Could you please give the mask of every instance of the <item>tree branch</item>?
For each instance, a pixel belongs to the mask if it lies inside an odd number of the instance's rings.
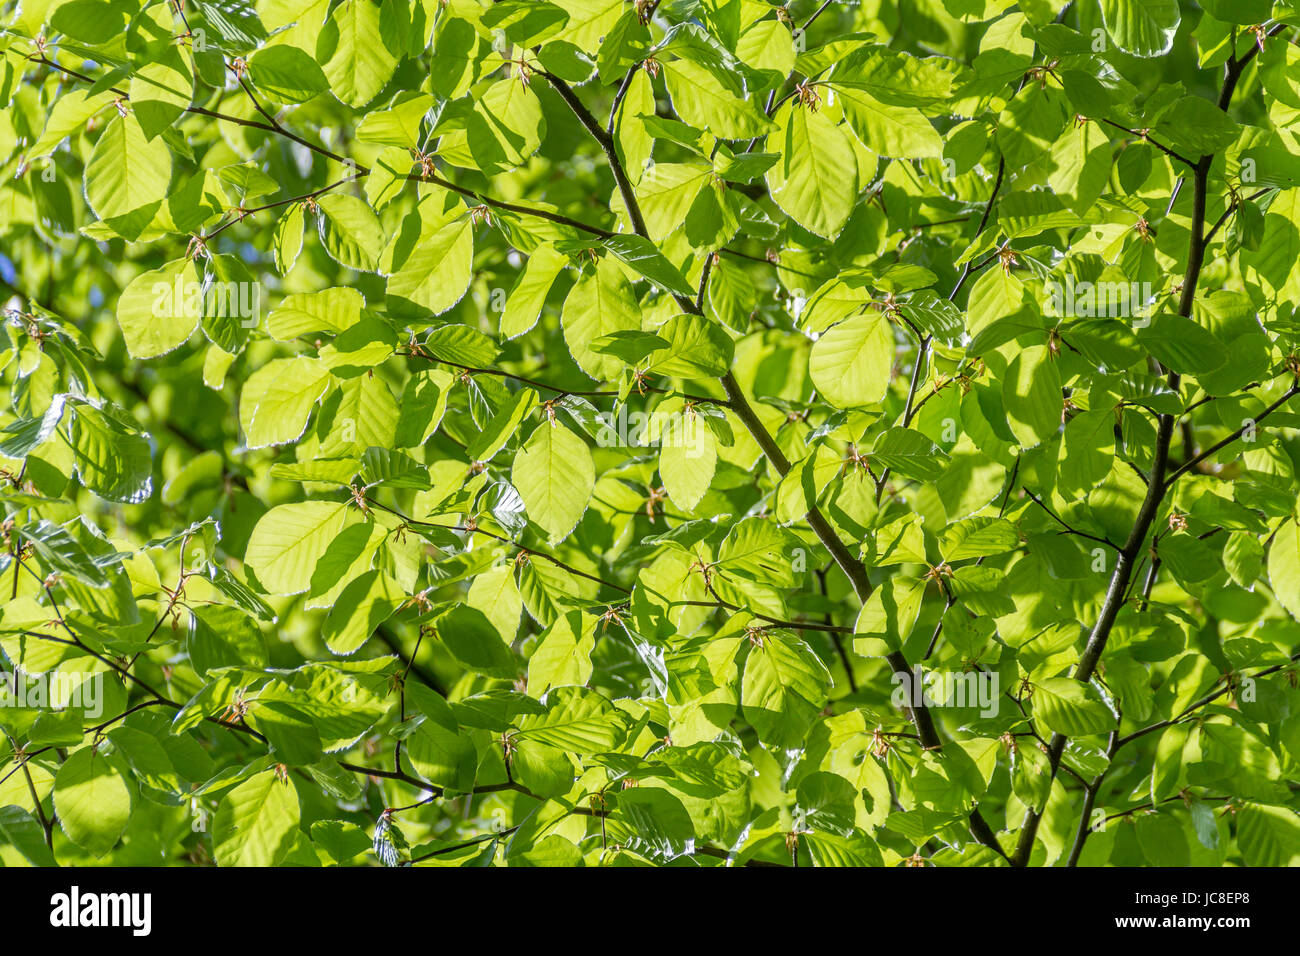
[[[1202,462],[1220,450],[1238,440],[1250,428],[1256,426],[1300,391],[1300,379],[1279,398],[1267,407],[1264,411],[1228,436],[1191,458],[1169,475],[1165,482],[1166,489],[1185,473],[1194,469]]]
[[[1119,554],[1101,610],[1072,676],[1084,684],[1090,680],[1099,662],[1124,601],[1126,592],[1141,550],[1169,486],[1166,476],[1170,446],[1177,415],[1160,414],[1157,425],[1157,437],[1147,490],[1127,540]],[[1213,155],[1204,155],[1193,166],[1193,203],[1187,260],[1178,312],[1185,317],[1191,316],[1204,258],[1207,191]],[[1042,816],[1031,808],[1026,813],[1013,859],[1017,866],[1027,866]],[[1231,59],[1225,67],[1225,79],[1217,104],[1221,110],[1226,110],[1242,70],[1252,57],[1247,56],[1241,60]],[[1055,779],[1068,738],[1058,733],[1053,735],[1048,752],[1051,779]],[[1177,372],[1168,372],[1167,385],[1175,394],[1180,390],[1181,378]]]

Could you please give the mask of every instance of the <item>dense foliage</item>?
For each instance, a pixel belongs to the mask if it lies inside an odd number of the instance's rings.
[[[657,0],[28,0],[0,3],[0,360],[2,497],[0,858],[5,864],[838,865],[1275,865],[1299,862],[1300,454],[1300,54],[1295,0],[885,0],[879,3]]]

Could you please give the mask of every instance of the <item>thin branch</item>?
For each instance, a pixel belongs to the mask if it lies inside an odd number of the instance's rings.
[[[799,29],[800,32],[806,32],[815,22],[828,7],[830,7],[834,0],[825,0],[817,9],[802,25]]]
[[[695,303],[696,309],[702,312],[710,276],[717,254],[712,252],[706,256],[704,262]]]
[[[1065,865],[1070,868],[1076,867],[1086,841],[1091,831],[1091,816],[1099,790],[1119,745],[1117,734],[1113,730],[1110,735],[1107,751],[1107,766],[1096,777],[1091,784],[1085,785],[1085,796],[1074,839]]]
[[[643,69],[642,62],[636,62],[629,68],[614,97],[612,102],[607,130],[610,137],[614,138],[617,118],[620,107],[638,70]],[[661,0],[654,0],[639,14],[643,23],[649,23],[655,14]]]
[[[286,129],[276,121],[268,123],[238,117],[201,107],[191,105],[183,108],[183,112],[205,116],[248,128],[253,128],[282,135],[312,151],[340,163],[345,163],[344,158],[324,147],[309,141]],[[41,54],[27,57],[30,61],[41,64],[93,85],[97,81],[92,77],[61,65]],[[111,87],[105,92],[111,92],[122,99],[129,100],[129,93],[117,87]]]
[[[245,209],[240,207],[234,211],[236,217],[219,224],[211,233],[203,237],[204,241],[209,241],[230,227],[242,221],[247,217],[263,211],[295,203],[314,199],[340,186],[359,181],[360,176],[343,178],[325,186],[304,194]]]
[[[1191,458],[1168,477],[1165,481],[1166,490],[1182,475],[1194,469],[1202,462],[1220,450],[1238,440],[1246,431],[1255,427],[1300,391],[1300,379],[1279,398],[1253,419],[1223,439]]]
[[[1037,495],[1025,488],[1024,493],[1069,533],[1104,545],[1117,552],[1121,550],[1120,546],[1103,537],[1092,535],[1074,528],[1066,522],[1058,515]]]
[[[1228,220],[1234,214],[1243,206],[1243,201],[1232,201],[1205,235],[1202,241],[1204,245],[1208,246],[1220,229]],[[1253,202],[1274,190],[1277,187],[1267,187],[1256,192],[1247,198],[1245,202]]]
[[[480,534],[511,546],[529,557],[539,557],[570,573],[629,595],[632,589],[581,570],[570,565],[551,554],[525,546],[509,538],[477,526],[448,526],[413,518],[396,509],[382,503],[367,494],[365,501],[370,505],[395,516],[408,525],[440,528],[447,531],[458,531]]]
[[[386,771],[340,761],[339,766],[343,769],[362,775],[397,780],[428,792],[433,796],[406,807],[394,808],[391,812],[409,809],[425,804],[444,795],[444,789],[397,771]],[[518,782],[507,781],[502,783],[476,786],[468,792],[475,795],[512,791],[543,803],[547,799],[537,795]],[[492,839],[501,834],[490,834],[453,847],[443,848],[412,860],[412,864],[436,855],[446,853]],[[609,811],[577,806],[569,809],[569,813],[592,817],[608,817]],[[725,858],[731,856],[730,851],[711,847],[698,846],[694,849],[697,854]],[[777,865],[761,861],[749,861],[754,865]]]
[[[858,689],[851,660],[844,645],[843,640],[837,635],[832,635],[832,640],[845,672],[851,695],[856,694]],[[818,568],[814,572],[818,581],[819,591],[824,599],[828,599],[828,591],[826,577],[827,573],[826,569]],[[832,624],[830,614],[826,613],[824,621],[827,626]]]
[[[1151,138],[1148,131],[1133,129],[1103,117],[1102,122],[1113,127],[1128,133],[1153,146],[1172,158],[1190,167],[1195,167],[1197,163],[1172,149]]]
[[[25,759],[20,762],[18,768],[23,772],[31,799],[43,831],[47,846],[52,848],[52,822],[48,819],[44,809],[42,800],[35,787],[34,781],[28,765],[29,761]],[[17,754],[22,752],[20,746],[14,738],[6,732],[5,736],[9,741],[12,751]]]
[[[505,836],[512,834],[522,826],[521,823],[501,831],[484,835],[446,847],[435,850],[411,859],[410,863],[414,864],[438,856],[448,854],[482,844],[486,842],[499,840]]]
[[[523,215],[545,219],[560,225],[564,225],[603,239],[609,238],[618,234],[610,230],[588,224],[564,215],[535,207],[499,200],[455,183],[435,173],[429,172],[407,174],[404,178],[409,181],[427,182],[435,184],[461,195],[475,200],[478,204]]]
[[[1000,156],[998,170],[993,188],[972,240],[972,242],[982,234],[988,223],[993,206],[999,193],[1005,177],[1005,158]],[[969,259],[965,264],[963,270],[948,297],[948,301],[954,302],[971,275],[976,270]]]
[[[478,374],[506,378],[536,388],[556,393],[558,398],[570,395],[582,397],[619,397],[622,393],[616,390],[582,390],[563,388],[508,372],[497,369],[468,366],[422,353],[417,353],[406,350],[399,350],[398,354],[415,355],[428,361],[459,369],[470,374]],[[698,404],[729,405],[726,399],[681,392],[671,389],[646,385],[643,390],[660,394],[679,396],[686,401]]]
[[[414,672],[424,685],[434,690],[444,697],[448,696],[447,691],[427,668],[414,662],[419,649],[419,638],[414,649],[408,656],[402,648],[400,642],[387,626],[381,624],[375,631],[376,636],[389,648],[404,666],[403,674]]]
[[[917,393],[922,381],[932,343],[932,335],[923,335],[920,341],[901,422],[902,427],[908,427],[920,407],[916,402]],[[972,239],[972,243],[983,233],[990,219],[991,213],[1003,183],[1005,174],[1005,158],[999,157],[998,169],[993,187]],[[966,282],[976,269],[968,259],[947,300],[954,301]],[[880,503],[883,492],[891,472],[887,466],[876,481],[876,503]]]
[[[1233,686],[1230,682],[1204,696],[1188,706],[1175,717],[1157,722],[1126,735],[1118,740],[1116,750],[1147,735],[1182,721],[1191,714],[1231,691]],[[1292,654],[1286,663],[1270,666],[1246,677],[1252,680],[1256,680],[1283,670],[1300,660],[1300,651]]]
[[[738,258],[771,266],[775,268],[808,278],[821,280],[822,276],[784,265],[779,261],[779,257],[773,258],[758,256],[728,247],[723,247],[719,252]]]

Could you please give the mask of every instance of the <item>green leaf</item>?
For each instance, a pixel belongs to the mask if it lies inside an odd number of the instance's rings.
[[[0,808],[0,837],[5,843],[14,847],[34,866],[53,867],[57,865],[54,856],[46,845],[43,829],[39,821],[30,813],[17,806],[10,805]]]
[[[356,197],[338,193],[331,193],[318,199],[319,211],[318,228],[322,244],[331,257],[341,265],[363,272],[376,272],[379,261],[379,253],[384,245],[384,233],[376,215],[364,201]]]
[[[764,743],[774,747],[789,747],[801,739],[825,703],[827,692],[832,682],[826,667],[803,641],[784,632],[771,631],[764,635],[761,642],[751,649],[745,664],[741,695],[742,712]]]
[[[1050,793],[1052,780],[1051,767],[1048,757],[1034,742],[1022,743],[1017,741],[1011,750],[1011,782],[1014,794],[1027,806],[1039,811],[1045,805]]]
[[[795,581],[791,568],[793,549],[798,543],[789,533],[772,522],[758,517],[748,517],[732,525],[718,551],[717,565],[726,571],[758,582],[792,586]]]
[[[133,112],[147,138],[152,139],[177,122],[192,102],[194,90],[194,79],[178,48],[167,48],[158,57],[140,65],[132,77],[129,87],[130,101]]]
[[[1231,120],[1225,112],[1208,100],[1199,96],[1185,96],[1178,100],[1162,116],[1156,128],[1157,133],[1168,145],[1190,156],[1208,155],[1221,150],[1233,143],[1241,132],[1243,127]]]
[[[853,209],[857,194],[857,158],[846,133],[819,111],[786,105],[779,110],[776,118],[777,128],[767,139],[767,150],[780,153],[781,158],[767,171],[766,180],[774,201],[798,223],[817,235],[832,238],[843,227]]]
[[[71,578],[97,588],[109,588],[110,582],[103,567],[89,556],[83,547],[67,528],[44,519],[32,525],[26,525],[16,530],[16,537],[30,545],[38,559],[47,567]]]
[[[132,812],[133,789],[122,770],[110,757],[97,752],[96,746],[89,746],[74,752],[60,767],[54,781],[54,807],[61,826],[70,840],[96,857],[104,857],[117,843],[125,831]]]
[[[920,290],[909,297],[906,301],[899,304],[899,308],[903,315],[924,332],[945,345],[953,346],[960,342],[965,327],[961,313],[953,303],[928,290]]]
[[[1277,600],[1296,620],[1300,621],[1300,524],[1293,518],[1284,521],[1275,534],[1268,551],[1267,566],[1270,585]]]
[[[399,609],[406,599],[406,593],[390,576],[378,570],[372,570],[353,580],[344,588],[323,624],[321,635],[332,652],[339,655],[350,655],[360,649],[380,625]]]
[[[880,403],[888,392],[894,347],[892,330],[887,320],[879,312],[852,316],[837,324],[818,337],[811,350],[809,361],[809,373],[813,383],[824,399],[839,408],[853,408]]]
[[[1240,808],[1236,815],[1237,843],[1246,865],[1273,867],[1295,865],[1300,854],[1300,818],[1295,811],[1287,807],[1248,803]]]
[[[954,73],[950,68],[951,62],[938,57],[920,57],[875,44],[859,46],[845,55],[835,66],[833,77],[835,83],[864,91],[877,99],[920,107],[944,103],[952,94]]]
[[[456,605],[436,620],[437,633],[450,653],[472,670],[497,677],[514,677],[517,665],[514,657],[494,626],[480,610],[464,605]]]
[[[305,227],[304,216],[304,204],[294,203],[276,224],[272,247],[276,269],[283,275],[292,268],[301,252]]]
[[[590,658],[595,644],[595,619],[574,610],[559,617],[543,634],[528,663],[528,689],[531,694],[541,696],[551,688],[566,685],[585,685],[592,676],[593,666]]]
[[[424,317],[443,313],[460,301],[469,286],[474,245],[472,221],[467,218],[449,224],[427,237],[423,236],[399,268],[389,276],[387,283],[387,305],[395,316]]]
[[[1092,686],[1073,679],[1061,677],[1036,682],[1032,699],[1035,714],[1050,730],[1070,736],[1104,733],[1114,728],[1116,721],[1115,716]]]
[[[817,832],[803,835],[802,842],[806,845],[815,867],[883,867],[884,863],[879,847],[861,832],[856,832],[849,837]]]
[[[647,163],[636,188],[636,193],[651,239],[660,241],[683,227],[700,193],[711,182],[712,170],[708,165],[696,162],[682,163]]]
[[[871,459],[882,467],[891,469],[901,475],[925,481],[933,480],[943,473],[948,455],[933,442],[917,431],[906,428],[890,428],[879,435],[870,453]]]
[[[680,799],[662,788],[639,788],[619,793],[617,804],[617,820],[625,821],[635,836],[632,846],[645,846],[650,853],[669,859],[685,853],[695,840],[695,828],[690,815]]]
[[[473,787],[477,756],[473,741],[461,733],[447,704],[433,692],[418,684],[409,691],[427,717],[405,741],[404,752],[418,774],[435,785],[457,790],[467,791]]]
[[[190,626],[185,645],[186,650],[195,669],[201,675],[217,668],[231,666],[264,666],[268,661],[267,647],[257,622],[238,608],[222,605],[212,605],[194,609],[190,616]]]
[[[886,157],[912,159],[942,157],[943,142],[925,115],[915,108],[883,102],[864,90],[853,86],[841,86],[832,82],[849,127],[862,143],[875,153]]]
[[[1271,0],[1207,0],[1203,7],[1212,17],[1224,22],[1246,25],[1261,24],[1269,18],[1272,8]]]
[[[950,562],[1004,553],[1020,546],[1020,539],[1013,524],[1005,519],[990,517],[973,517],[957,523],[945,529],[941,537],[940,546],[945,560]]]
[[[629,366],[636,366],[653,353],[667,348],[669,343],[664,339],[654,333],[635,331],[620,331],[594,339],[591,349],[598,354],[616,356]]]
[[[246,563],[270,594],[295,594],[308,590],[318,564],[336,538],[347,528],[357,523],[359,519],[345,502],[307,501],[280,505],[265,513],[258,522],[249,540],[245,556]]]
[[[288,45],[276,45],[259,50],[249,60],[251,78],[256,88],[283,102],[302,103],[329,89],[331,83],[316,61],[301,49]]]
[[[133,232],[137,234],[152,217],[153,213],[161,204],[161,196],[171,177],[172,163],[170,150],[161,139],[149,140],[137,119],[129,115],[114,117],[97,141],[85,170],[85,196],[92,209],[101,219],[112,220],[133,213],[144,213]]]
[[[856,793],[852,784],[842,776],[827,772],[816,772],[800,781],[797,790],[798,807],[805,824],[815,829],[844,837],[851,837],[855,828],[855,803]]]
[[[862,607],[855,624],[854,650],[863,656],[882,657],[899,649],[911,633],[918,617],[925,588],[924,580],[896,574],[874,590]]]
[[[639,13],[636,9],[628,9],[620,17],[601,43],[597,63],[601,83],[611,83],[617,81],[629,69],[643,60],[649,48],[651,40],[649,30],[641,21]]]
[[[98,0],[74,0],[74,2],[59,5],[52,13],[50,24],[54,29],[84,43],[95,45],[107,43],[123,31],[130,9],[128,5]]]
[[[214,816],[212,838],[215,858],[218,866],[275,866],[280,864],[288,853],[298,832],[300,813],[298,798],[293,785],[273,771],[263,771],[242,782],[223,797]]]
[[[639,330],[641,326],[640,309],[629,285],[618,266],[611,259],[600,259],[594,271],[582,276],[570,291],[565,301],[562,319],[565,340],[574,359],[587,375],[600,381],[619,375],[621,363],[616,359],[594,353],[592,343],[600,337],[621,331]]]
[[[1198,375],[1212,372],[1224,365],[1228,358],[1228,351],[1216,337],[1193,320],[1175,314],[1163,314],[1153,317],[1149,325],[1137,332],[1138,339],[1163,365],[1181,374]]]
[[[604,240],[603,245],[621,261],[641,274],[667,293],[694,298],[695,292],[682,276],[680,272],[649,240],[637,235],[617,235]]]
[[[426,370],[415,373],[408,382],[401,395],[399,417],[394,429],[394,443],[397,448],[410,448],[424,444],[439,426],[446,409],[448,390],[451,386],[451,375],[445,370],[430,371]]]
[[[726,74],[715,72],[689,60],[676,60],[665,67],[665,81],[675,109],[685,122],[702,129],[709,129],[722,139],[746,139],[764,135],[773,125],[751,99],[745,99],[738,89],[739,83],[735,81],[724,82],[722,78]]]
[[[530,255],[522,273],[508,297],[500,320],[500,334],[507,339],[514,339],[533,328],[538,320],[552,285],[568,263],[568,257],[556,252],[551,246],[541,246]]]
[[[128,284],[118,299],[116,314],[129,353],[135,358],[150,358],[165,354],[185,343],[200,322],[201,279],[194,261],[187,259],[176,259],[157,269],[141,273]]]
[[[537,405],[537,394],[531,388],[524,388],[512,396],[484,427],[482,431],[466,448],[466,453],[472,461],[489,461],[517,431],[522,422]]]
[[[438,149],[439,154],[455,165],[479,169],[488,174],[504,172],[526,163],[539,147],[546,130],[546,119],[538,96],[532,89],[515,78],[496,80],[483,94],[472,102],[464,129],[450,129],[442,136]]]
[[[659,457],[659,469],[665,488],[674,504],[685,511],[692,512],[705,495],[713,478],[717,463],[716,440],[712,431],[693,408],[674,415],[661,425],[661,445]]]
[[[1145,57],[1162,56],[1170,50],[1181,19],[1177,0],[1100,0],[1103,20],[1110,36],[1121,50],[1134,56]]]
[[[666,344],[651,355],[645,371],[663,375],[710,379],[722,377],[730,370],[734,354],[734,344],[724,329],[716,323],[698,315],[682,314],[669,319],[658,331],[657,337]]]
[[[483,12],[483,24],[491,29],[501,31],[510,42],[519,46],[531,47],[558,33],[569,20],[569,12],[549,2],[524,2],[520,0],[506,0]]]
[[[371,838],[359,827],[353,824],[335,820],[318,820],[311,825],[311,837],[314,845],[323,849],[336,864],[346,864],[371,848],[372,844]]]
[[[575,770],[572,760],[564,751],[530,739],[523,739],[518,742],[510,758],[512,776],[531,792],[543,798],[558,797],[569,792],[573,786]],[[572,849],[576,858],[576,848]]]
[[[311,293],[296,293],[285,296],[279,305],[267,316],[267,328],[271,336],[282,341],[290,341],[296,338],[323,333],[337,333],[349,329],[360,321],[365,301],[360,292],[350,288],[331,288]]]
[[[1065,426],[1058,465],[1062,490],[1087,491],[1104,479],[1111,469],[1115,448],[1114,432],[1115,418],[1112,410],[1103,408],[1076,414]]]
[[[586,511],[595,483],[595,473],[590,450],[578,436],[556,422],[544,420],[537,426],[516,456],[510,478],[523,500],[530,520],[544,530],[553,542],[568,536]]]
[[[83,128],[87,121],[113,102],[113,94],[103,91],[96,93],[83,89],[69,89],[54,102],[41,134],[28,151],[29,157],[34,158],[49,155],[68,137]],[[87,0],[91,5],[100,6],[99,0]]]
[[[152,493],[152,459],[148,435],[116,416],[89,405],[79,404],[73,417],[72,432],[75,465],[78,477],[84,485],[105,500],[135,504],[146,500]]]
[[[381,29],[381,12],[379,6],[367,0],[345,0],[331,12],[318,42],[316,54],[331,91],[342,103],[355,108],[365,106],[380,93],[392,77],[397,65],[397,59],[385,44]]]
[[[1187,867],[1190,861],[1186,834],[1178,821],[1166,813],[1148,813],[1139,815],[1135,820],[1138,843],[1147,859],[1153,866],[1170,867]]]
[[[357,127],[357,138],[362,141],[397,147],[397,152],[392,154],[394,160],[393,173],[398,175],[401,165],[409,166],[410,150],[418,150],[420,143],[421,124],[435,102],[434,96],[422,94],[402,94],[392,108],[368,113]]]
[[[1060,375],[1053,357],[1046,346],[1033,346],[1019,351],[1008,367],[1002,390],[1002,398],[1011,430],[1022,446],[1031,447],[1041,444],[1057,433],[1061,426],[1063,404]]]
[[[547,693],[546,699],[547,711],[541,715],[525,715],[519,720],[517,735],[519,739],[550,746],[581,755],[597,753],[617,748],[625,733],[624,717],[601,694],[579,687],[558,687]]]
[[[240,416],[248,447],[257,448],[297,441],[303,434],[311,411],[324,393],[330,382],[330,374],[320,360],[301,356],[293,359],[276,359],[264,365],[250,376],[241,395]]]

